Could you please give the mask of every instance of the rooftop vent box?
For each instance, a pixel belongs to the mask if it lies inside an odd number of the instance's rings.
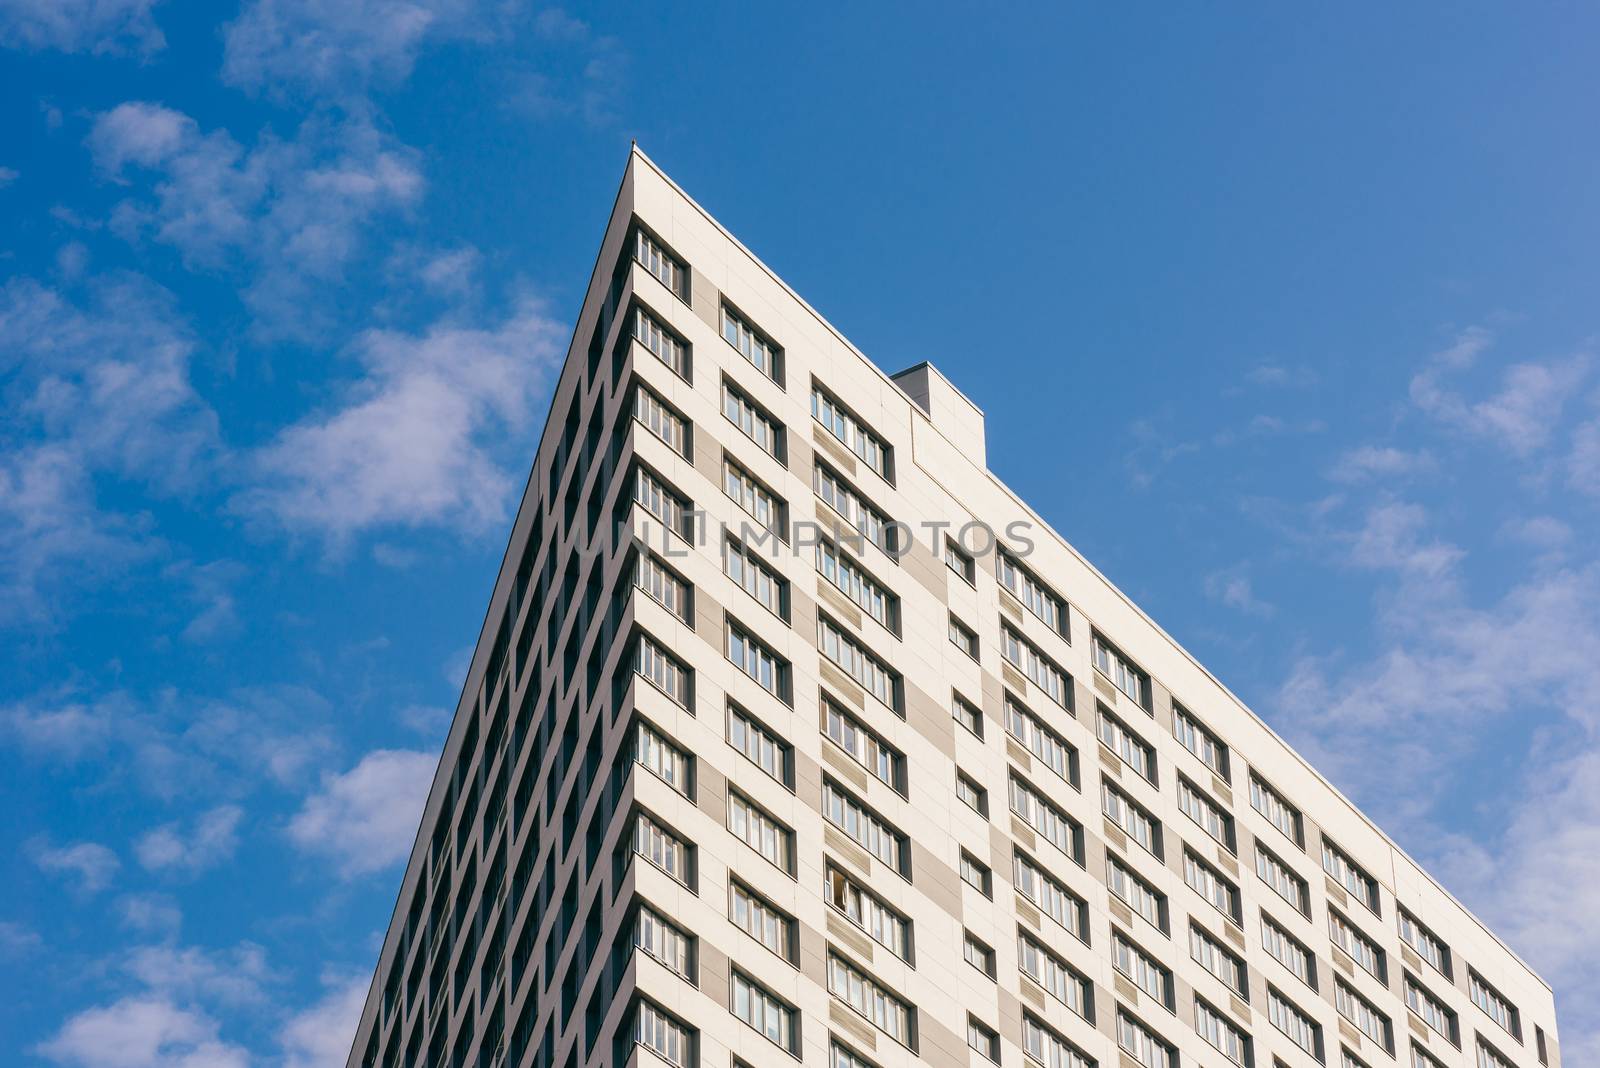
[[[926,413],[935,428],[980,468],[987,468],[984,413],[928,362],[922,362],[891,376],[892,380]]]

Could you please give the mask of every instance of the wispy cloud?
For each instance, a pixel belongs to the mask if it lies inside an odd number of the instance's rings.
[[[288,826],[289,837],[300,849],[331,859],[342,877],[349,878],[378,871],[402,861],[409,854],[438,757],[421,751],[380,750],[369,753],[347,772],[327,776],[320,790],[308,798]]]
[[[1349,484],[1399,478],[1430,473],[1437,469],[1437,461],[1429,453],[1420,451],[1414,452],[1387,446],[1362,445],[1345,451],[1337,459],[1327,475],[1332,481]]]
[[[36,840],[31,847],[34,862],[44,872],[64,877],[71,882],[76,891],[87,896],[99,893],[110,885],[121,865],[115,853],[106,846],[93,842],[81,842],[63,846],[53,846],[42,840]]]
[[[243,1048],[221,1041],[218,1022],[200,1010],[181,1007],[165,996],[147,994],[123,998],[109,1005],[88,1009],[68,1019],[53,1037],[37,1046],[34,1052],[59,1064],[90,1068],[246,1068],[250,1059]]]
[[[1275,606],[1261,599],[1255,594],[1250,577],[1241,566],[1209,574],[1204,581],[1206,595],[1226,606],[1248,615],[1267,619],[1276,613]]]
[[[281,1031],[280,1040],[284,1053],[284,1068],[321,1068],[342,1063],[352,1047],[370,981],[370,976],[359,975],[326,982],[326,993],[318,1002],[293,1016]]]
[[[160,0],[0,0],[0,46],[30,50],[50,50],[72,53],[149,56],[165,47],[165,40],[151,13]]]
[[[187,832],[176,822],[164,824],[147,832],[138,840],[135,851],[140,863],[149,871],[188,874],[196,874],[231,858],[238,844],[237,830],[244,813],[238,805],[222,805],[201,813]]]
[[[1450,384],[1451,377],[1470,368],[1494,345],[1494,335],[1482,328],[1472,328],[1460,333],[1451,345],[1435,354],[1426,367],[1412,378],[1409,397],[1421,411],[1462,432],[1490,440],[1517,456],[1526,457],[1546,444],[1559,420],[1562,409],[1588,374],[1590,362],[1587,353],[1542,363],[1527,362],[1510,365],[1502,373],[1499,391],[1484,399],[1472,402]]]

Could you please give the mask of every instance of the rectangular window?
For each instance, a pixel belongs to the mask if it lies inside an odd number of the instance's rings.
[[[793,789],[794,762],[792,746],[736,704],[730,702],[728,706],[728,740],[731,745],[759,768],[788,788]]]
[[[786,703],[790,701],[790,665],[730,619],[727,625],[727,658],[765,690]]]
[[[1221,1053],[1227,1061],[1244,1068],[1252,1063],[1251,1058],[1250,1039],[1247,1034],[1230,1020],[1201,1000],[1195,999],[1195,1028],[1202,1038]]]
[[[722,333],[725,340],[759,371],[779,384],[783,384],[782,351],[740,315],[724,304],[722,308]]]
[[[1147,712],[1151,711],[1151,693],[1149,676],[1121,654],[1119,650],[1104,639],[1099,633],[1094,632],[1091,645],[1092,659],[1095,667],[1119,690]]]
[[[1340,1068],[1371,1068],[1368,1064],[1360,1059],[1347,1048],[1341,1046],[1341,1053]]]
[[[689,349],[687,344],[640,305],[636,305],[633,314],[633,337],[682,378],[688,379],[690,374]]]
[[[1379,914],[1380,899],[1377,881],[1337,846],[1325,837],[1322,841],[1323,869],[1352,896],[1375,914]]]
[[[1469,968],[1469,991],[1472,1002],[1476,1005],[1507,1033],[1521,1041],[1521,1030],[1518,1009],[1474,971]]]
[[[851,923],[902,960],[911,961],[911,923],[871,891],[864,888],[851,876],[830,862],[826,867],[824,895],[829,904],[847,918]]]
[[[948,632],[950,642],[975,661],[979,659],[979,651],[978,638],[975,632],[959,620],[954,614],[950,614]]]
[[[903,876],[909,877],[909,849],[905,836],[830,779],[825,779],[823,786],[824,817],[871,854]]]
[[[1159,931],[1166,935],[1168,928],[1168,906],[1166,896],[1114,857],[1107,853],[1107,881],[1110,892]]]
[[[976,566],[974,558],[962,549],[953,538],[946,537],[944,557],[948,569],[969,586],[975,585]]]
[[[1002,653],[1006,660],[1021,671],[1052,701],[1070,710],[1069,679],[1066,673],[1009,625],[1002,624]]]
[[[1004,698],[1005,725],[1007,732],[1052,771],[1077,789],[1079,780],[1076,749],[1008,692]]]
[[[635,227],[634,258],[652,275],[682,300],[688,301],[688,275],[682,261],[669,252],[650,234],[642,228]]]
[[[904,796],[905,790],[905,757],[852,713],[824,693],[821,699],[824,715],[824,732],[828,738],[881,781]]]
[[[1028,1060],[1048,1068],[1096,1068],[1096,1062],[1030,1013],[1024,1012],[1023,1023],[1023,1050]]]
[[[1174,988],[1172,973],[1155,958],[1145,952],[1120,932],[1113,929],[1113,964],[1117,971],[1161,1005],[1171,1010],[1173,1004]]]
[[[743,510],[758,522],[763,529],[771,532],[784,541],[788,541],[787,518],[787,504],[740,465],[724,456],[724,492]]]
[[[872,431],[825,389],[814,382],[811,400],[811,410],[814,418],[860,460],[886,480],[893,481],[892,451],[877,434]]]
[[[957,694],[952,692],[952,705],[953,717],[966,729],[975,736],[981,739],[983,735],[982,713],[976,705]]]
[[[963,881],[977,890],[986,898],[992,898],[992,871],[987,865],[978,860],[965,850],[962,850],[960,856],[960,874]]]
[[[665,782],[675,790],[686,797],[690,796],[692,768],[692,758],[651,724],[638,719],[635,723],[634,756],[636,762]]]
[[[780,1000],[736,969],[732,974],[731,1010],[735,1016],[772,1042],[791,1054],[798,1054],[798,1014],[796,1010]]]
[[[969,1047],[991,1062],[1000,1063],[1000,1041],[998,1033],[986,1024],[969,1014],[967,1028],[967,1040]]]
[[[687,420],[668,405],[651,390],[641,384],[635,387],[633,413],[637,421],[676,452],[685,456],[689,456],[689,425]]]
[[[1108,781],[1102,781],[1103,812],[1110,821],[1118,827],[1133,841],[1159,860],[1163,854],[1161,825],[1151,814]]]
[[[816,564],[818,572],[832,585],[882,626],[898,636],[900,629],[900,599],[889,591],[860,565],[832,543],[821,539],[816,546]]]
[[[828,986],[829,992],[894,1040],[908,1048],[913,1046],[915,1039],[915,1010],[895,994],[837,954],[830,952],[828,959]]]
[[[1153,747],[1104,706],[1097,703],[1098,733],[1101,742],[1137,774],[1153,784],[1156,782],[1156,755]]]
[[[1411,1044],[1411,1062],[1412,1068],[1446,1068],[1445,1064],[1438,1058],[1428,1052],[1413,1040]]]
[[[1337,911],[1330,908],[1329,915],[1330,938],[1333,944],[1341,949],[1364,970],[1375,977],[1381,982],[1386,983],[1386,955],[1382,948]]]
[[[1303,820],[1300,812],[1279,793],[1253,772],[1250,777],[1250,794],[1251,806],[1293,843],[1303,849]]]
[[[1242,925],[1242,908],[1239,888],[1210,864],[1199,857],[1193,850],[1186,847],[1184,851],[1184,876],[1186,885],[1197,892],[1225,917],[1237,925]]]
[[[1476,1047],[1476,1062],[1477,1068],[1516,1068],[1510,1059],[1499,1052],[1480,1036],[1477,1040]]]
[[[1204,830],[1207,835],[1230,852],[1236,852],[1234,823],[1232,815],[1226,812],[1209,797],[1185,777],[1179,775],[1178,792],[1179,806],[1186,815]]]
[[[874,654],[870,652],[855,638],[844,631],[827,616],[818,614],[818,646],[824,657],[841,669],[844,673],[898,715],[902,712],[902,678]]]
[[[636,673],[663,692],[676,703],[687,709],[691,709],[690,694],[690,671],[648,634],[640,633],[636,641],[633,662]]]
[[[786,446],[784,428],[780,422],[769,414],[729,380],[724,378],[722,385],[723,415],[730,422],[764,451],[782,463],[786,460]]]
[[[1402,940],[1408,945],[1426,962],[1447,979],[1452,978],[1451,954],[1448,946],[1431,931],[1403,909],[1397,909],[1399,933]]]
[[[694,982],[692,949],[693,939],[646,904],[639,909],[635,924],[634,945],[681,977]]]
[[[1337,1011],[1363,1034],[1392,1055],[1394,1050],[1392,1026],[1389,1018],[1378,1010],[1375,1006],[1342,980],[1335,977],[1335,1006]]]
[[[981,816],[988,818],[988,791],[969,776],[958,770],[956,774],[958,798],[968,807]]]
[[[1083,861],[1083,833],[1081,825],[1014,771],[1009,775],[1009,800],[1011,810],[1025,823],[1062,852],[1081,865]]]
[[[1018,598],[1029,610],[1052,630],[1064,636],[1068,636],[1068,616],[1064,601],[1013,556],[1002,549],[996,552],[997,578],[1001,585]]]
[[[724,571],[731,579],[770,612],[787,622],[789,618],[789,582],[772,567],[760,558],[759,553],[730,535],[725,540]]]
[[[1256,867],[1259,878],[1275,891],[1279,896],[1304,915],[1309,915],[1309,889],[1306,881],[1275,856],[1257,842]]]
[[[1046,872],[1024,853],[1015,850],[1015,890],[1074,936],[1087,943],[1087,903]]]
[[[634,1012],[633,1038],[636,1043],[649,1049],[674,1068],[693,1068],[696,1062],[694,1045],[695,1033],[648,1001],[641,1000]]]
[[[667,528],[685,539],[691,537],[690,522],[690,507],[688,501],[670,488],[646,468],[639,465],[636,469],[635,490],[635,501]]]
[[[963,947],[964,959],[990,979],[994,979],[996,975],[995,953],[993,949],[979,939],[969,931],[965,931]]]
[[[1218,737],[1187,710],[1174,702],[1174,735],[1181,744],[1204,764],[1214,775],[1226,782],[1231,782],[1229,756],[1229,749]]]
[[[797,953],[796,920],[736,879],[730,879],[730,918],[734,924],[788,963],[796,964]]]
[[[1075,1014],[1092,1022],[1092,982],[1057,955],[1040,940],[1019,925],[1019,970]]]
[[[784,825],[736,791],[730,790],[728,796],[728,826],[730,831],[774,865],[788,874],[793,874],[794,845],[793,831]]]
[[[1313,954],[1306,946],[1263,912],[1262,917],[1262,945],[1266,952],[1314,991],[1317,987],[1317,979]]]
[[[817,496],[864,538],[894,558],[899,550],[896,531],[890,520],[844,479],[819,461],[814,468],[814,490]]]
[[[1191,958],[1241,998],[1248,1000],[1248,970],[1243,960],[1204,929],[1195,924],[1191,924],[1190,931]]]
[[[835,1038],[830,1041],[828,1068],[878,1068],[873,1063],[860,1056],[842,1044]]]
[[[676,617],[687,622],[690,618],[690,605],[689,588],[687,582],[663,564],[653,553],[642,552],[637,555],[634,570],[636,586]]]
[[[1117,1036],[1119,1047],[1145,1068],[1175,1068],[1177,1061],[1175,1049],[1151,1029],[1119,1007],[1117,1014]]]
[[[1288,1037],[1294,1044],[1320,1062],[1323,1058],[1323,1048],[1321,1026],[1276,990],[1268,986],[1268,1017],[1273,1026]]]
[[[1404,975],[1403,993],[1407,1007],[1431,1029],[1459,1048],[1460,1042],[1457,1014],[1423,986],[1407,971]]]
[[[634,828],[631,838],[633,852],[677,881],[688,886],[690,878],[690,847],[676,835],[660,824],[647,813],[640,811],[634,817]]]

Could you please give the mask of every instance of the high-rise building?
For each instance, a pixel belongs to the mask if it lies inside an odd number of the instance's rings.
[[[986,1065],[1109,1068],[1559,1066],[1552,993],[1538,976],[986,469],[984,415],[929,364],[884,374],[637,150],[628,162],[349,1057],[352,1068],[515,1068]]]

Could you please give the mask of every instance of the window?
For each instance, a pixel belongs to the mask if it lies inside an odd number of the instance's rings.
[[[1321,1026],[1282,995],[1275,988],[1268,986],[1268,1016],[1271,1024],[1290,1039],[1294,1044],[1319,1061],[1323,1060]]]
[[[1174,1068],[1177,1060],[1175,1050],[1152,1030],[1120,1007],[1117,1013],[1117,1038],[1119,1046],[1144,1068]]]
[[[1015,851],[1015,889],[1024,897],[1071,934],[1087,943],[1087,903],[1046,872],[1024,853]]]
[[[814,468],[814,491],[819,498],[870,542],[894,558],[898,551],[899,543],[895,527],[883,513],[873,506],[845,480],[819,461]]]
[[[997,577],[1001,585],[1018,598],[1029,610],[1052,630],[1064,636],[1068,636],[1068,618],[1064,601],[1045,585],[1013,556],[1002,549],[996,552]]]
[[[1447,979],[1452,978],[1451,954],[1444,942],[1403,909],[1397,909],[1400,938],[1408,945],[1426,962]]]
[[[1178,786],[1179,808],[1210,837],[1230,852],[1236,852],[1233,817],[1222,809],[1197,787],[1184,777],[1180,775]]]
[[[1341,1046],[1341,1053],[1340,1068],[1371,1068],[1366,1063],[1357,1057],[1347,1048]]]
[[[905,791],[905,758],[901,753],[864,724],[857,717],[824,693],[821,699],[824,716],[824,732],[828,738],[881,781],[903,795]]]
[[[1476,1005],[1505,1031],[1520,1041],[1522,1037],[1518,1010],[1473,970],[1469,969],[1469,991],[1472,1002]]]
[[[968,585],[975,585],[976,566],[974,558],[962,549],[953,538],[946,537],[944,557],[948,569]]]
[[[688,457],[689,453],[688,421],[664,402],[652,391],[641,384],[635,388],[633,414],[635,419],[676,452]]]
[[[1173,728],[1176,739],[1219,778],[1226,782],[1231,782],[1229,762],[1229,749],[1219,738],[1187,710],[1174,702],[1173,709],[1174,715]]]
[[[1309,890],[1306,882],[1275,856],[1257,843],[1257,875],[1282,898],[1303,914],[1309,914]]]
[[[828,987],[830,994],[839,999],[897,1042],[910,1048],[914,1042],[914,1011],[904,1001],[836,953],[830,952],[828,959]]]
[[[724,568],[727,575],[767,610],[787,622],[789,615],[789,582],[760,558],[758,553],[730,535],[725,542]]]
[[[1000,1042],[998,1033],[969,1013],[967,1028],[967,1041],[969,1046],[991,1062],[998,1063],[1000,1058]]]
[[[814,382],[811,400],[811,410],[814,418],[833,436],[870,468],[887,480],[893,481],[892,451],[880,437],[869,429],[822,387]]]
[[[826,616],[818,614],[818,642],[821,653],[881,702],[900,715],[902,706],[902,687],[900,675],[893,671],[881,660]]]
[[[690,697],[690,678],[688,669],[647,634],[640,633],[635,644],[634,666],[636,673],[665,693],[673,701],[686,709],[691,708]]]
[[[841,869],[830,863],[826,867],[824,895],[830,905],[871,938],[903,960],[911,961],[911,923]]]
[[[686,582],[662,563],[653,553],[643,552],[637,555],[634,569],[635,585],[676,617],[687,622],[690,617],[689,588]]]
[[[725,377],[722,384],[723,413],[727,419],[764,451],[782,463],[786,457],[784,427]]]
[[[635,724],[634,757],[638,763],[684,796],[690,796],[692,759],[651,724],[638,719]]]
[[[1107,884],[1111,893],[1163,934],[1167,933],[1167,900],[1165,896],[1113,856],[1107,853]]]
[[[1342,980],[1335,976],[1335,1006],[1337,1011],[1363,1034],[1387,1051],[1393,1054],[1392,1028],[1389,1018]]]
[[[950,642],[975,661],[979,658],[978,638],[976,633],[959,620],[955,615],[951,614],[949,618],[948,634]]]
[[[830,1050],[828,1064],[828,1068],[878,1068],[873,1063],[861,1057],[845,1046],[835,1038],[830,1040]]]
[[[660,824],[647,813],[640,811],[634,817],[634,826],[631,838],[633,852],[680,883],[689,885],[690,849],[683,841]]]
[[[1333,944],[1342,950],[1364,970],[1386,984],[1386,961],[1384,951],[1374,942],[1337,911],[1330,908],[1329,913],[1330,938]]]
[[[730,790],[728,796],[728,826],[730,831],[770,862],[785,872],[792,874],[793,854],[793,832],[738,792]]]
[[[1411,1044],[1411,1062],[1412,1068],[1446,1068],[1443,1062],[1429,1053],[1413,1040]]]
[[[992,980],[996,977],[995,953],[993,949],[979,939],[969,931],[964,931],[963,957],[967,962]]]
[[[987,819],[989,813],[988,804],[988,791],[963,772],[958,770],[956,774],[958,798],[972,810]]]
[[[1457,1014],[1424,987],[1407,971],[1404,975],[1404,999],[1409,1009],[1415,1014],[1431,1029],[1459,1048],[1460,1043]]]
[[[728,739],[730,744],[764,772],[792,790],[793,786],[793,749],[788,743],[736,704],[730,702],[728,706]]]
[[[1238,925],[1242,925],[1242,906],[1238,887],[1188,847],[1184,848],[1184,876],[1186,885],[1197,892],[1225,917]]]
[[[1009,625],[1002,625],[1002,652],[1006,660],[1019,669],[1054,702],[1070,709],[1069,680],[1066,673]]]
[[[798,1015],[795,1009],[784,1003],[736,969],[732,974],[732,988],[731,1009],[734,1015],[769,1040],[792,1054],[798,1052]]]
[[[1013,771],[1009,779],[1009,796],[1011,809],[1020,819],[1057,848],[1079,864],[1083,864],[1083,842],[1081,825]]]
[[[1023,1050],[1028,1059],[1047,1068],[1095,1068],[1095,1061],[1035,1017],[1030,1013],[1024,1012],[1023,1023]]]
[[[1104,706],[1097,704],[1098,734],[1101,742],[1137,774],[1153,784],[1156,782],[1156,760],[1154,748],[1134,732]]]
[[[796,963],[796,923],[794,919],[736,879],[730,879],[730,918],[734,924],[790,964]]]
[[[1285,798],[1253,772],[1250,778],[1250,792],[1251,806],[1291,841],[1303,848],[1303,821],[1299,810],[1289,803]]]
[[[789,699],[789,664],[744,630],[744,628],[730,619],[727,625],[727,658],[765,690],[787,703]]]
[[[832,781],[826,778],[823,785],[824,817],[871,854],[903,876],[909,876],[909,852],[905,836]]]
[[[981,739],[983,735],[982,715],[978,707],[958,694],[952,693],[952,708],[954,718],[971,733]]]
[[[724,457],[724,492],[743,510],[758,522],[762,528],[776,534],[780,539],[787,540],[787,504],[741,466],[729,458]]]
[[[1545,1034],[1542,1028],[1536,1025],[1535,1030],[1537,1056],[1541,1065],[1549,1065],[1547,1046]]]
[[[1171,1010],[1174,995],[1172,973],[1152,956],[1146,953],[1119,931],[1113,930],[1113,964],[1117,971],[1161,1005]]]
[[[859,564],[830,542],[821,539],[816,546],[816,564],[818,572],[831,584],[878,623],[898,636],[900,628],[900,599],[884,587]]]
[[[1199,999],[1195,1000],[1195,1028],[1203,1039],[1223,1054],[1226,1060],[1243,1068],[1251,1063],[1250,1039],[1245,1032],[1218,1011]]]
[[[636,1043],[649,1049],[675,1068],[691,1068],[695,1064],[694,1033],[650,1002],[641,1000],[635,1010],[633,1036]]]
[[[1078,784],[1077,750],[1067,742],[1008,692],[1004,701],[1006,731],[1053,772],[1076,788]]]
[[[1476,1045],[1476,1062],[1477,1068],[1515,1068],[1511,1060],[1499,1052],[1479,1035]]]
[[[724,304],[722,308],[722,331],[724,339],[764,375],[782,385],[782,352],[740,315]]]
[[[1054,998],[1066,1006],[1075,1014],[1092,1022],[1092,982],[1058,956],[1040,940],[1019,925],[1019,969]]]
[[[1325,836],[1322,841],[1323,869],[1375,915],[1379,913],[1379,893],[1377,881]]]
[[[1108,781],[1103,781],[1102,787],[1103,807],[1104,814],[1132,840],[1152,855],[1159,859],[1162,855],[1162,838],[1160,824],[1154,817]]]
[[[1091,649],[1094,666],[1120,691],[1149,713],[1151,709],[1150,682],[1147,675],[1096,632],[1093,636]]]
[[[642,306],[635,306],[633,316],[633,336],[659,359],[679,375],[687,379],[690,372],[688,345],[665,327]]]
[[[635,500],[667,528],[685,539],[691,536],[689,506],[687,501],[668,487],[645,467],[636,467]]]
[[[1241,998],[1248,999],[1248,970],[1243,960],[1204,929],[1195,924],[1191,924],[1190,931],[1191,958]]]
[[[693,982],[692,959],[693,939],[646,904],[639,909],[635,923],[634,945],[679,976]]]
[[[992,870],[963,849],[960,855],[960,873],[962,880],[988,898],[992,897]]]
[[[1318,987],[1313,955],[1307,947],[1263,912],[1262,917],[1262,945],[1266,952],[1314,991]]]
[[[687,272],[682,263],[642,228],[635,227],[634,258],[652,275],[682,300],[688,301]]]

